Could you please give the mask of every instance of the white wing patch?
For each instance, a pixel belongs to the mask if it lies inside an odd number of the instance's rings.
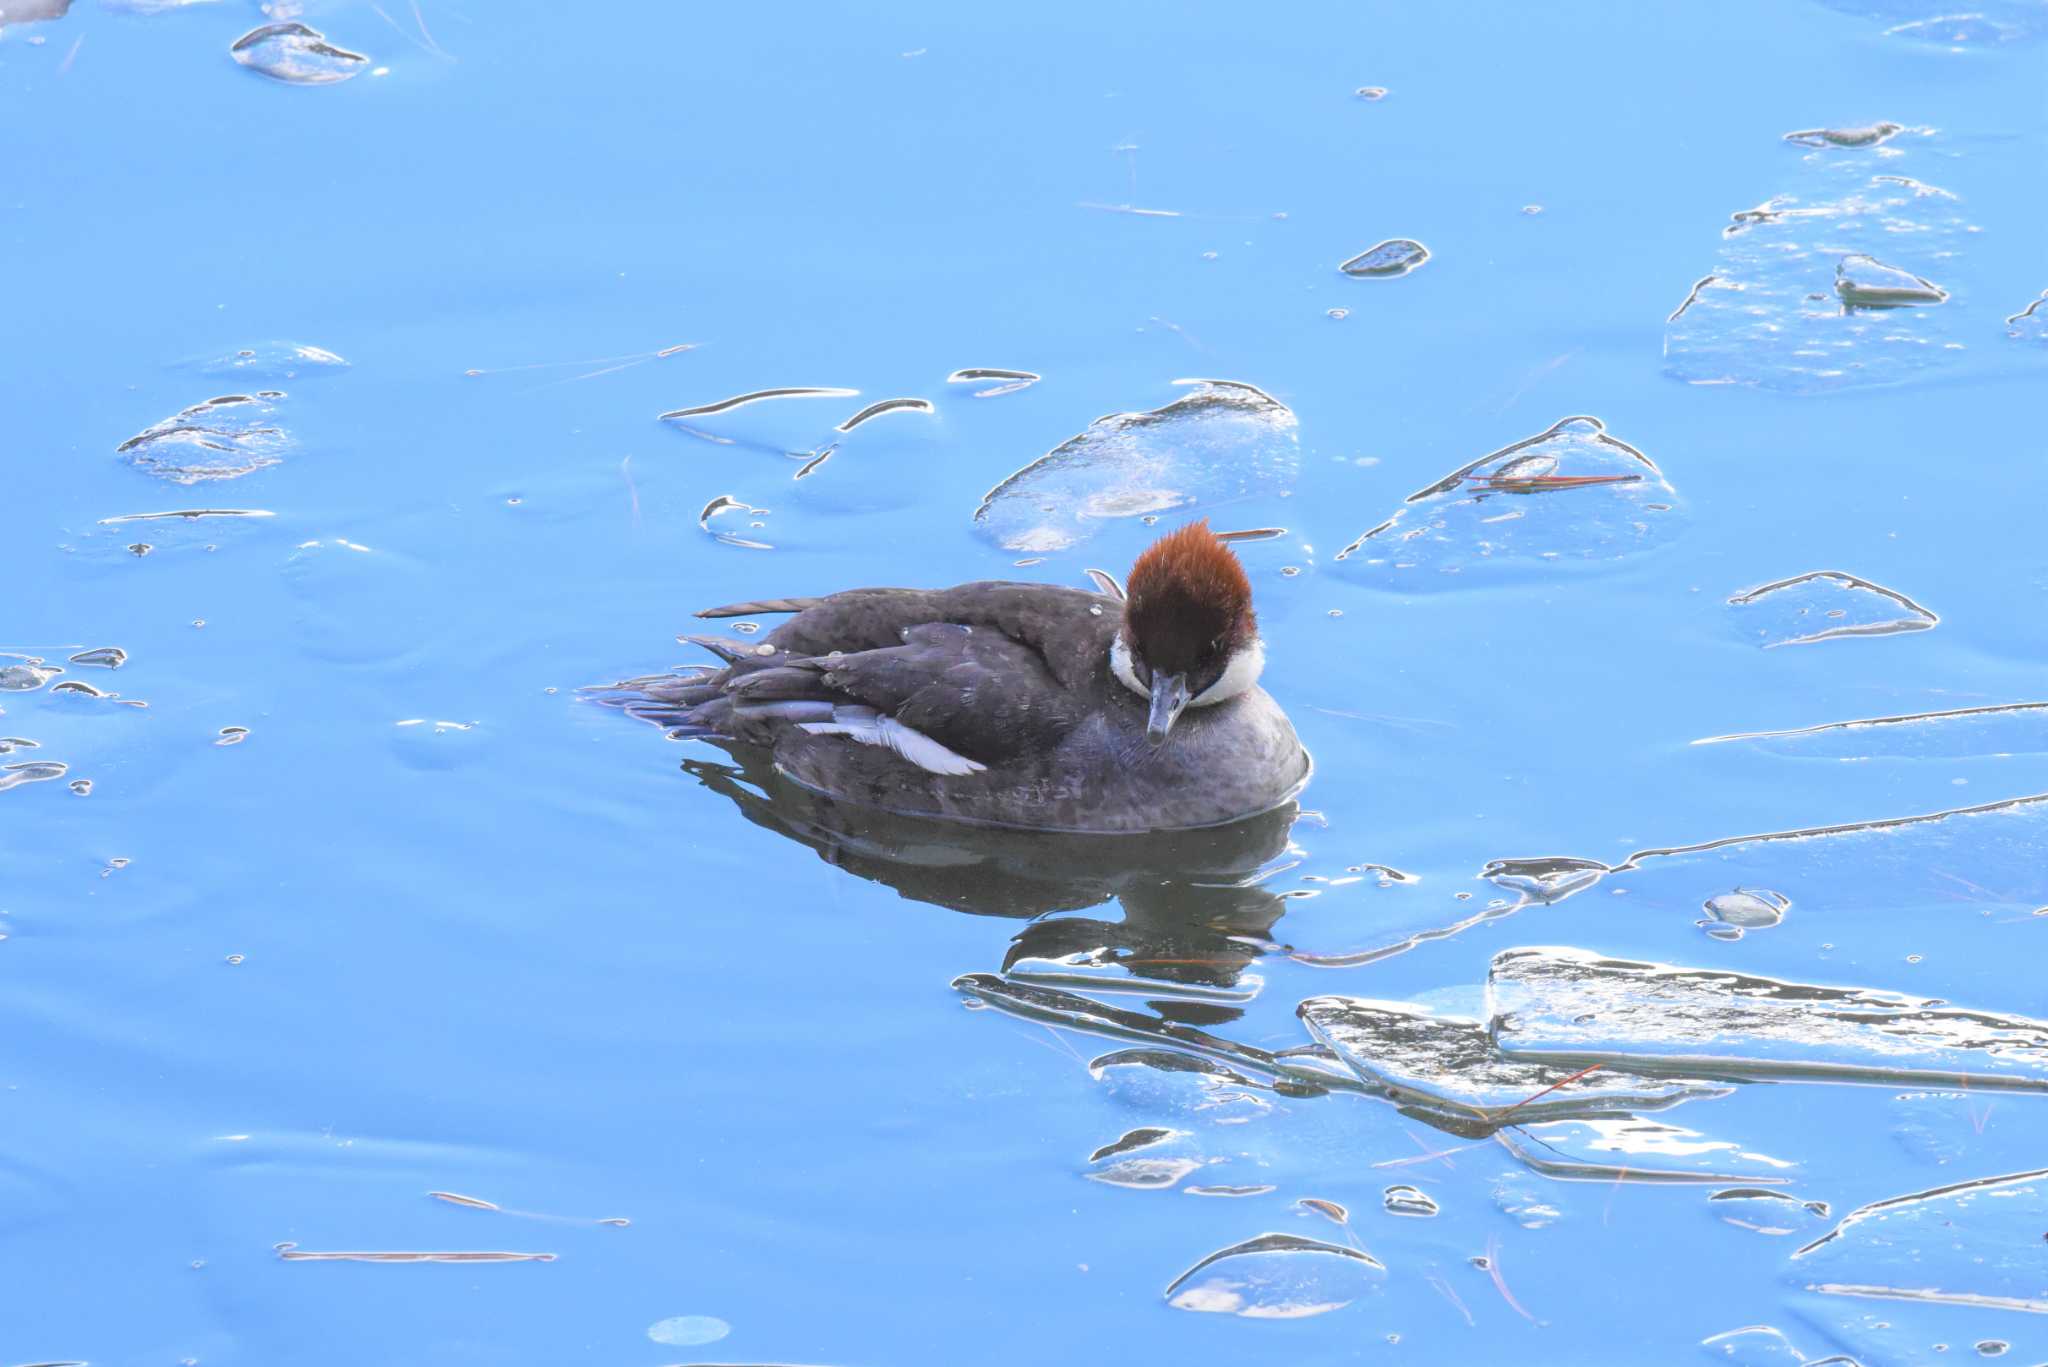
[[[986,766],[955,752],[928,736],[869,707],[854,705],[834,705],[830,721],[807,721],[800,723],[800,730],[813,735],[840,735],[862,744],[887,748],[927,772],[939,775],[958,776],[985,771]]]

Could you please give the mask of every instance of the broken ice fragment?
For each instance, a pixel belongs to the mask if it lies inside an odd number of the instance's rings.
[[[1854,254],[1842,258],[1837,267],[1835,289],[1845,307],[1890,308],[1941,304],[1949,297],[1947,291],[1925,279],[1866,255]]]
[[[1714,1192],[1709,1198],[1713,1214],[1725,1223],[1771,1236],[1782,1236],[1805,1231],[1826,1220],[1831,1211],[1826,1202],[1803,1200],[1783,1192],[1751,1187],[1737,1187]]]
[[[1559,562],[1590,564],[1614,561],[1657,544],[1673,522],[1677,494],[1646,454],[1609,434],[1597,417],[1567,416],[1545,431],[1470,462],[1409,497],[1402,508],[1337,553],[1337,560],[1355,559],[1393,587],[1408,589],[1455,586],[1511,571],[1539,567],[1547,573]]]
[[[1005,549],[1038,554],[1066,550],[1090,538],[1104,520],[1211,507],[1250,495],[1285,490],[1299,470],[1298,422],[1291,409],[1252,385],[1223,380],[1181,380],[1194,390],[1157,410],[1109,414],[988,491],[973,516],[978,527]]]
[[[1164,1292],[1168,1304],[1180,1310],[1231,1314],[1248,1318],[1296,1319],[1341,1309],[1372,1290],[1386,1277],[1386,1268],[1377,1259],[1359,1249],[1286,1234],[1268,1233],[1209,1254],[1173,1281]]]
[[[1662,1108],[1691,1097],[1726,1095],[1727,1088],[1689,1079],[1654,1079],[1604,1067],[1575,1078],[1571,1068],[1537,1066],[1496,1053],[1484,1022],[1437,1014],[1407,1003],[1329,996],[1302,1001],[1297,1012],[1312,1036],[1332,1049],[1362,1082],[1401,1101],[1416,1103],[1423,1112],[1440,1111],[1491,1123],[1528,1122],[1555,1116]]]
[[[1676,1184],[1745,1182],[1762,1186],[1783,1183],[1793,1163],[1746,1149],[1731,1141],[1712,1139],[1696,1131],[1635,1116],[1623,1115],[1551,1121],[1501,1130],[1496,1141],[1536,1172],[1558,1180]]]
[[[68,771],[68,764],[52,761],[31,761],[0,766],[0,791],[4,791],[21,785],[60,778]]]
[[[1895,306],[1940,303],[1942,291],[1910,274],[1873,263],[1866,254],[1880,243],[1909,243],[1914,259],[1956,269],[1978,233],[1956,194],[1896,172],[1900,148],[1852,147],[1797,159],[1790,179],[1756,207],[1735,213],[1722,231],[1714,259],[1690,273],[1699,283],[1666,321],[1664,348],[1668,374],[1692,384],[1748,384],[1804,392],[1900,382],[1921,372],[1952,364],[1964,353],[1948,309]]]
[[[1152,1146],[1170,1139],[1181,1137],[1182,1132],[1162,1127],[1142,1127],[1129,1131],[1118,1139],[1095,1150],[1090,1156],[1089,1162],[1096,1162],[1138,1149]]]
[[[2048,303],[2048,291],[2044,291],[2023,310],[2007,318],[2008,336],[2018,339],[2029,338],[2036,341],[2048,341],[2048,309],[2042,306]]]
[[[1767,928],[1779,925],[1790,906],[1790,900],[1775,892],[1738,890],[1720,894],[1705,900],[1704,909],[1713,921],[1744,930]]]
[[[369,57],[328,43],[323,34],[298,21],[264,25],[242,36],[231,46],[230,53],[237,63],[284,83],[315,85],[341,82],[361,73],[369,65]]]
[[[1205,1166],[1201,1159],[1161,1157],[1157,1158],[1123,1158],[1082,1175],[1091,1180],[1107,1185],[1144,1190],[1170,1189],[1183,1178]]]
[[[279,341],[262,343],[237,350],[201,363],[199,368],[210,374],[243,376],[277,380],[296,378],[303,373],[349,368],[349,363],[337,354],[320,347],[297,343]]]
[[[899,412],[919,413],[929,415],[935,411],[934,405],[929,401],[919,397],[889,399],[870,404],[838,424],[835,430],[841,433],[847,433],[867,422],[886,413]]]
[[[1997,1090],[2048,1090],[2048,1022],[1958,1008],[1893,992],[1804,984],[1715,970],[1611,959],[1575,947],[1503,950],[1493,961],[1487,990],[1496,1046],[1508,1058],[1574,1068],[1597,1062],[1655,1074],[1868,1083],[1945,1083]]]
[[[35,663],[0,666],[0,691],[19,692],[35,691],[63,672],[62,668]]]
[[[715,1317],[703,1315],[687,1315],[668,1318],[658,1322],[648,1328],[647,1335],[654,1342],[668,1346],[696,1346],[715,1342],[729,1335],[731,1331],[728,1323]]]
[[[1495,860],[1486,865],[1480,875],[1503,889],[1520,893],[1529,901],[1553,904],[1592,886],[1612,869],[1598,861],[1567,857],[1538,858]]]
[[[1391,239],[1380,243],[1342,263],[1339,268],[1346,275],[1361,278],[1388,278],[1409,273],[1427,261],[1431,254],[1421,243],[1406,239]]]
[[[1741,742],[1755,743],[1770,752],[1789,756],[1837,759],[1888,757],[1909,758],[1960,758],[1996,755],[2039,754],[2048,748],[2048,702],[2026,702],[1825,723],[1787,730],[1741,733],[1704,738],[1691,743],[1701,745]]]
[[[1423,1218],[1436,1216],[1440,1209],[1438,1203],[1426,1193],[1411,1185],[1398,1184],[1387,1187],[1383,1193],[1383,1203],[1387,1213],[1398,1216]]]
[[[1211,1058],[1225,1064],[1275,1077],[1275,1086],[1303,1095],[1323,1093],[1335,1079],[1291,1067],[1286,1061],[1257,1046],[1234,1042],[1182,1023],[1105,1004],[1072,993],[984,973],[971,973],[956,978],[951,986],[971,998],[1015,1016],[1113,1038],[1127,1039]]]
[[[1846,572],[1829,570],[1810,572],[1741,592],[1727,599],[1731,607],[1761,609],[1745,614],[1745,625],[1767,648],[1854,636],[1882,635],[1930,629],[1939,624],[1940,617],[1904,594]]]
[[[276,413],[271,401],[285,396],[272,390],[254,394],[220,396],[191,406],[145,429],[115,449],[138,468],[181,485],[233,478],[277,464],[292,439],[270,420]]]
[[[1700,1343],[1715,1361],[1730,1363],[1734,1367],[1801,1367],[1809,1361],[1779,1329],[1766,1325],[1753,1325],[1709,1336]],[[1849,1359],[1833,1359],[1838,1367],[1850,1367]]]
[[[1830,1294],[2048,1313],[2048,1278],[2043,1271],[2044,1231],[2048,1231],[2048,1169],[1972,1180],[1875,1202],[1848,1213],[1832,1231],[1795,1252],[1792,1277],[1809,1290]]]
[[[1785,141],[1813,147],[1859,148],[1880,145],[1904,130],[1902,125],[1887,121],[1868,126],[1842,129],[1812,129],[1795,131],[1784,135]]]

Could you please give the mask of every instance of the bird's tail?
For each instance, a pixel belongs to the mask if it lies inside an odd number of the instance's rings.
[[[584,687],[578,691],[583,699],[660,727],[677,739],[726,736],[731,706],[716,680],[720,671],[706,667],[690,667],[669,673],[626,679],[610,684]]]

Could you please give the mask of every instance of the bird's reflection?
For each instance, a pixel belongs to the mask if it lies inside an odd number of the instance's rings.
[[[824,861],[916,900],[970,914],[1027,920],[1004,956],[1003,972],[1016,979],[1141,995],[1165,1018],[1199,1026],[1236,1019],[1241,977],[1283,913],[1286,899],[1260,885],[1260,874],[1289,849],[1294,804],[1225,827],[1137,836],[1076,835],[983,828],[904,816],[832,800],[792,783],[765,760],[738,750],[730,763],[691,758],[681,766],[707,788],[730,799],[751,822],[812,847]],[[1122,919],[1071,915],[1113,902],[1121,905]]]

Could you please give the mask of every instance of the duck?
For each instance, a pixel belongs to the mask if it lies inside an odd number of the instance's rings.
[[[816,597],[763,599],[704,609],[702,620],[788,615],[758,642],[699,634],[678,638],[713,652],[722,665],[629,680],[597,690],[599,700],[666,727],[670,735],[767,755],[778,775],[819,796],[900,815],[986,827],[1096,834],[1136,834],[1222,827],[1290,805],[1307,783],[1313,766],[1284,710],[1259,685],[1265,662],[1248,576],[1232,548],[1202,519],[1165,534],[1138,556],[1124,585],[1094,570],[1095,591],[1035,582],[979,581],[942,589],[859,587]]]

